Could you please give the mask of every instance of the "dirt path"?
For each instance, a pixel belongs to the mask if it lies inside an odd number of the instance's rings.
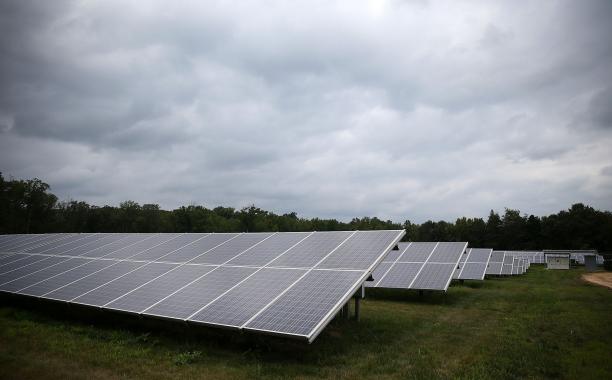
[[[612,289],[612,272],[600,272],[587,274],[582,275],[583,280],[602,286]]]

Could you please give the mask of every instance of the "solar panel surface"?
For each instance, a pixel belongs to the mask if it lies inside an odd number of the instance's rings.
[[[467,242],[411,242],[398,244],[399,251],[389,254],[372,274],[374,280],[367,283],[367,287],[412,289],[423,290],[433,290],[446,291],[452,279],[455,270],[461,257],[467,246]]]
[[[484,280],[485,273],[487,269],[492,252],[492,249],[480,248],[469,248],[465,254],[463,254],[458,267],[453,278],[465,280]]]
[[[182,320],[191,323],[229,327],[314,340],[345,303],[358,291],[367,277],[403,235],[404,231],[354,231],[279,233],[183,234],[59,234],[37,235],[0,235],[0,291],[63,301],[144,315]],[[440,256],[448,255],[447,248]]]
[[[514,262],[514,256],[511,255],[504,252],[504,258],[501,273],[501,275],[508,275],[508,276],[512,275],[512,273]]]

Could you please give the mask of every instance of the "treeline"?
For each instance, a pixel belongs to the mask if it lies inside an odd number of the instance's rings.
[[[301,218],[294,212],[279,215],[259,208],[253,205],[239,210],[229,207],[218,207],[211,209],[197,205],[184,206],[174,210],[163,210],[156,204],[139,204],[133,201],[126,201],[117,206],[95,206],[82,201],[60,201],[50,190],[49,185],[38,179],[24,180],[5,179],[0,172],[0,233],[97,232],[252,232],[275,231],[309,231],[391,229],[406,229],[405,240],[420,241],[468,241],[472,247],[487,247],[510,250],[537,249],[597,249],[601,251],[612,251],[612,212],[600,211],[579,203],[559,213],[541,217],[521,214],[518,210],[506,209],[503,214],[491,211],[487,219],[459,217],[454,223],[442,221],[430,221],[420,224],[411,223],[408,219],[402,223],[381,220],[375,217],[355,218],[349,222],[343,222],[333,219]]]

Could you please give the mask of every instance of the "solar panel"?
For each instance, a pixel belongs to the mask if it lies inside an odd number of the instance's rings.
[[[480,248],[469,248],[466,253],[462,255],[458,268],[455,272],[454,278],[462,280],[484,280],[485,273],[487,269],[492,252],[492,249]]]
[[[351,290],[355,290],[353,285],[363,279],[363,271],[345,271],[311,270],[303,278],[283,293],[270,305],[257,314],[245,324],[244,329],[251,330],[273,332],[281,331],[285,334],[289,334],[301,336],[306,336],[323,324],[328,322],[334,315],[334,311],[342,305],[342,300],[352,295]]]
[[[150,315],[180,319],[184,320],[221,295],[226,291],[243,280],[256,271],[256,268],[244,267],[225,267],[221,266],[212,270],[208,273],[200,278],[190,283],[151,306],[142,312]]]
[[[373,272],[374,281],[367,283],[367,287],[390,288],[398,288],[424,290],[433,290],[446,291],[467,245],[467,242],[413,242],[397,244],[401,253],[394,253],[395,261],[389,261],[386,257],[378,268]]]
[[[32,284],[36,284],[50,278],[90,262],[90,260],[78,258],[72,258],[57,264],[47,266],[46,268],[38,271],[34,271],[17,279],[9,280],[1,279],[0,290],[11,292],[17,292],[27,287]]]
[[[99,285],[87,292],[83,293],[71,301],[77,303],[96,306],[102,306],[124,294],[159,276],[164,274],[178,266],[177,264],[154,263],[148,263],[103,284]]]
[[[193,260],[193,263],[197,263],[217,265],[223,264],[240,254],[244,253],[260,244],[274,235],[270,233],[251,233],[249,234],[241,234],[210,250],[204,254],[199,256]]]
[[[302,269],[270,268],[264,268],[229,290],[221,297],[200,308],[190,319],[204,323],[227,326],[240,327],[292,284],[305,274],[306,270]]]
[[[240,234],[234,233],[219,233],[215,234],[209,234],[198,240],[197,240],[174,251],[165,256],[162,261],[170,262],[183,263],[187,262],[230,240],[237,237]]]
[[[150,316],[181,320],[192,323],[236,328],[314,340],[345,303],[359,290],[368,276],[405,233],[401,231],[351,231],[288,233],[179,234],[59,234],[37,235],[0,235],[0,291],[34,296]],[[452,254],[452,247],[441,244],[438,257],[445,260]],[[449,265],[432,261],[432,265]]]
[[[501,275],[505,253],[504,251],[492,251],[488,267],[485,274],[492,275]]]
[[[514,258],[513,256],[504,252],[504,258],[501,273],[501,275],[512,275],[512,270],[513,266]]]
[[[519,273],[520,263],[520,259],[516,257],[513,257],[511,273],[513,275],[518,275]]]
[[[24,252],[28,249],[44,246],[48,244],[68,238],[71,236],[74,236],[74,234],[60,234],[56,235],[37,235],[34,239],[30,239],[19,241],[12,245],[3,249],[4,252]]]
[[[116,298],[108,302],[103,306],[110,309],[139,313],[168,297],[182,288],[205,275],[217,267],[211,266],[184,264],[177,267],[159,276],[154,278]]]
[[[65,254],[68,252],[81,246],[94,243],[98,240],[103,237],[103,235],[97,234],[87,234],[83,236],[75,236],[60,240],[59,241],[26,251],[27,252],[34,252],[46,254],[57,254],[55,255]]]

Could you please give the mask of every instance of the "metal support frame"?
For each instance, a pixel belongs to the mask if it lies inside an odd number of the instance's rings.
[[[350,299],[342,308],[342,314],[345,320],[346,319],[350,319]]]
[[[354,298],[355,302],[355,310],[354,317],[355,321],[359,322],[360,320],[360,305],[361,297],[356,297]]]

